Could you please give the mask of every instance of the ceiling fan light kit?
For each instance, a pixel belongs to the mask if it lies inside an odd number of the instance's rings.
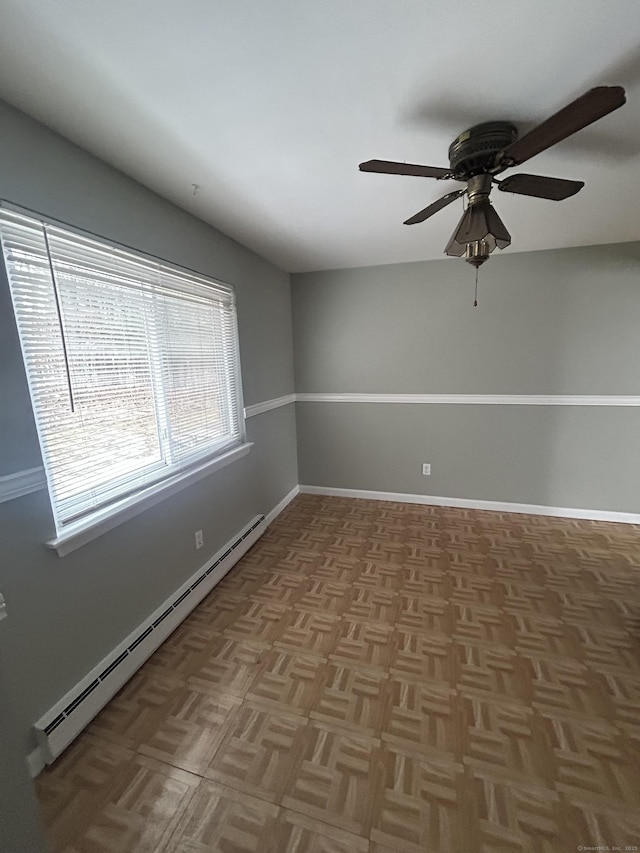
[[[503,249],[511,243],[511,236],[490,201],[491,185],[496,184],[501,191],[558,201],[571,197],[582,189],[584,182],[520,173],[497,181],[497,175],[524,162],[622,106],[627,101],[622,86],[599,86],[587,92],[519,138],[517,128],[508,121],[491,121],[476,125],[460,134],[449,147],[449,168],[436,167],[377,160],[365,161],[359,165],[360,171],[434,178],[438,180],[452,179],[465,183],[467,188],[448,193],[405,221],[408,226],[422,222],[460,197],[467,195],[468,205],[445,249],[446,255],[461,257],[478,269],[496,247]]]
[[[504,224],[490,202],[489,197],[492,181],[491,175],[479,174],[468,179],[468,205],[455,231],[445,249],[447,255],[460,257],[464,255],[465,260],[477,268],[488,259],[489,255],[497,247],[502,249],[511,243],[511,237]]]

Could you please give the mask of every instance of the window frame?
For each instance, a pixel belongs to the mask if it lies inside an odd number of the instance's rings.
[[[231,312],[231,336],[223,339],[223,362],[227,361],[229,346],[233,349],[231,371],[225,373],[226,397],[231,407],[222,416],[233,421],[233,430],[219,441],[177,462],[163,451],[162,456],[166,467],[142,485],[126,490],[104,505],[84,512],[79,519],[58,520],[47,463],[43,452],[44,442],[39,422],[34,409],[34,417],[47,480],[50,504],[56,527],[56,535],[45,544],[63,556],[201,479],[245,456],[253,446],[246,438],[246,420],[244,411],[237,310],[234,287],[227,283],[186,267],[40,213],[0,199],[0,209],[25,217],[43,226],[52,226],[83,239],[98,243],[103,251],[123,252],[145,264],[158,264],[179,276],[186,276],[192,285],[207,284],[227,292],[230,296]],[[22,358],[33,410],[34,394],[26,347],[15,311],[14,296],[9,269],[2,251],[2,258],[14,308],[14,318],[20,339]],[[154,395],[161,390],[155,405],[165,409],[170,395],[170,387],[153,376],[151,383]],[[155,421],[160,447],[168,441],[162,434],[160,419]],[[143,477],[145,465],[136,469]],[[161,345],[167,345],[167,339],[161,339]],[[155,372],[160,362],[150,368]],[[52,277],[52,289],[56,287]]]
[[[222,454],[158,482],[103,509],[99,510],[77,522],[66,524],[64,531],[45,542],[46,547],[57,552],[60,557],[72,552],[109,531],[162,502],[171,496],[235,462],[248,454],[254,443],[245,440],[242,444]]]

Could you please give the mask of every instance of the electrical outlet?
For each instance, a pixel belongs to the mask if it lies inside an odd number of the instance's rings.
[[[430,475],[431,473],[431,464],[429,463],[423,463],[422,466],[422,474],[425,475]]]
[[[199,530],[195,532],[195,545],[196,549],[199,549],[203,547],[203,530]]]

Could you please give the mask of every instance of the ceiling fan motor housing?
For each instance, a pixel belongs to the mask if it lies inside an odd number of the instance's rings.
[[[459,178],[466,180],[476,175],[488,172],[494,166],[496,155],[517,139],[517,130],[514,125],[508,122],[494,121],[479,124],[465,131],[457,137],[449,147],[449,158],[451,171]]]

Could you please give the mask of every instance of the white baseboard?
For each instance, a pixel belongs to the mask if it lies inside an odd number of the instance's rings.
[[[39,746],[28,755],[27,762],[31,773],[35,778],[47,763],[52,763],[187,616],[263,534],[269,525],[299,492],[297,485],[265,516],[258,516],[254,519],[214,555],[187,581],[50,709],[34,726]]]
[[[299,490],[301,494],[311,494],[322,495],[419,504],[523,514],[551,516],[622,523],[640,524],[640,514],[613,511],[515,503],[436,496],[328,487],[322,486],[300,485]]]
[[[265,517],[265,525],[267,526],[272,523],[275,519],[300,492],[300,486],[296,485]]]

